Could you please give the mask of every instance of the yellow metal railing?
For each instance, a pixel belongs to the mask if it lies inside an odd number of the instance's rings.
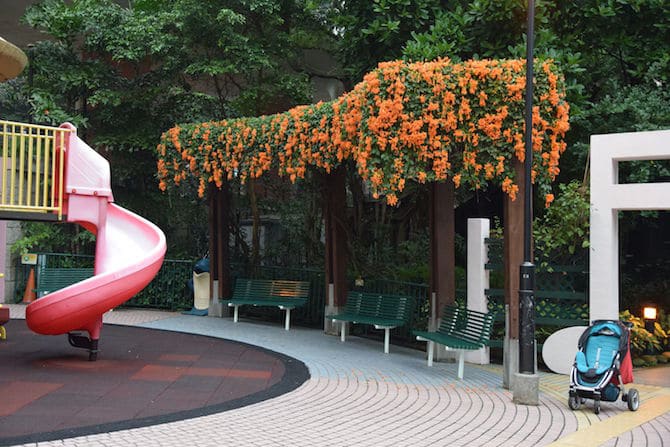
[[[0,147],[2,159],[2,172],[0,172],[0,211],[7,211],[17,213],[55,213],[61,221],[63,212],[64,170],[66,138],[71,130],[67,129],[5,121],[0,121]]]

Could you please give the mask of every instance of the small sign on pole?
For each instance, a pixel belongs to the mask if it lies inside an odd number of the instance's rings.
[[[25,265],[36,265],[38,257],[37,254],[33,253],[27,253],[22,255],[21,259],[21,263]]]

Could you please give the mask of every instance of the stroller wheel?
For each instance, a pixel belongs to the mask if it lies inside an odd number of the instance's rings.
[[[568,404],[570,409],[574,411],[579,409],[582,403],[580,398],[578,396],[574,396],[570,395],[568,400]]]
[[[627,400],[628,409],[631,411],[636,411],[639,407],[640,402],[639,401],[639,393],[636,389],[632,388],[631,388],[628,393]]]
[[[596,415],[600,413],[601,405],[599,400],[595,400],[594,403],[594,412]]]

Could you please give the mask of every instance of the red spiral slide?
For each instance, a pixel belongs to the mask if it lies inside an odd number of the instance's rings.
[[[165,236],[159,228],[145,219],[113,203],[110,181],[109,163],[80,139],[72,131],[65,146],[65,193],[63,206],[68,222],[76,222],[96,235],[96,248],[94,276],[83,281],[49,294],[31,303],[26,310],[26,320],[30,329],[37,333],[48,335],[69,334],[69,341],[74,346],[89,349],[89,360],[95,360],[102,324],[102,315],[106,312],[131,298],[149,284],[161,267],[166,249]],[[88,337],[80,335],[76,331],[87,331]],[[60,127],[74,129],[71,125],[65,124]]]

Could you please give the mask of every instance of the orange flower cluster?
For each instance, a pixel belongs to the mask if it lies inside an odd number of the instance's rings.
[[[220,186],[223,178],[257,178],[273,168],[293,181],[304,177],[308,168],[322,169],[327,172],[349,159],[353,160],[361,177],[368,182],[374,196],[385,195],[388,204],[395,205],[407,182],[453,181],[456,187],[482,188],[492,184],[499,186],[514,200],[519,188],[514,183],[513,160],[524,161],[523,93],[525,88],[525,63],[521,60],[475,60],[458,63],[443,60],[421,63],[390,62],[382,63],[351,91],[332,102],[296,107],[284,113],[274,115],[177,126],[166,132],[158,146],[157,174],[160,190],[179,185],[189,175],[195,176],[202,196],[208,181]],[[533,127],[533,180],[545,189],[559,172],[559,160],[566,147],[563,138],[570,125],[562,78],[553,61],[542,61],[536,73]]]

